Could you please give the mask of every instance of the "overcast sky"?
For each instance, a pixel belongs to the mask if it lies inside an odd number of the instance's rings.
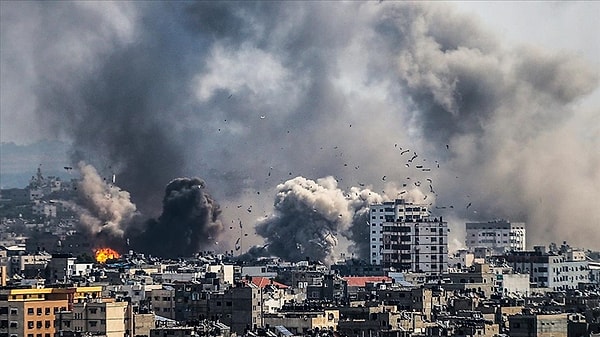
[[[132,202],[148,217],[159,215],[164,187],[176,177],[202,177],[207,189],[221,206],[224,228],[219,245],[231,250],[239,234],[228,225],[246,222],[247,245],[274,241],[293,212],[331,199],[333,209],[322,209],[323,215],[339,206],[353,214],[327,222],[327,229],[318,233],[337,254],[358,240],[354,222],[364,206],[353,199],[368,189],[365,195],[378,201],[408,195],[413,201],[425,203],[450,222],[455,246],[459,246],[464,221],[502,219],[528,222],[529,245],[567,240],[575,244],[599,249],[600,151],[600,2],[488,2],[411,3],[385,2],[235,2],[164,3],[132,2],[0,2],[0,141],[27,144],[42,139],[61,139],[73,145],[68,155],[71,165],[83,160],[95,166],[101,174],[116,174],[121,187],[131,193]],[[300,240],[315,233],[313,225],[310,233],[291,233]],[[311,197],[298,193],[296,187],[316,193]],[[333,202],[345,194],[348,204]],[[331,234],[340,236],[336,247]]]

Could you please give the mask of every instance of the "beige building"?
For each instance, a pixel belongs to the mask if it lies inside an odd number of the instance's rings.
[[[81,287],[77,288],[72,288],[12,289],[0,290],[0,333],[6,336],[31,337],[52,337],[56,331],[56,322],[57,314],[62,311],[67,310],[73,306],[75,302],[88,298],[100,297],[101,291],[101,287]]]
[[[162,289],[152,289],[150,292],[150,297],[152,309],[155,314],[161,316],[171,319],[175,319],[175,288],[167,285],[163,285]]]
[[[263,319],[265,326],[284,326],[291,332],[297,334],[305,333],[316,328],[323,330],[337,330],[337,326],[339,321],[339,310],[326,310],[328,309],[311,311],[302,310],[298,311],[297,310],[287,311],[285,309],[276,314],[265,314]]]
[[[563,313],[561,314],[524,314],[514,315],[509,317],[509,335],[512,337],[527,337],[531,336],[544,337],[568,337],[568,314]]]
[[[102,335],[108,337],[122,337],[127,333],[126,325],[128,302],[117,302],[113,299],[98,299],[85,302],[77,303],[73,305],[72,311],[59,312],[57,319],[57,331],[89,332],[94,335]]]

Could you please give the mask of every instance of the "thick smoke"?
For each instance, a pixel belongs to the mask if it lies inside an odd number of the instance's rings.
[[[486,31],[481,24],[441,3],[312,2],[174,3],[117,2],[108,4],[48,2],[1,2],[2,115],[30,133],[73,141],[73,160],[85,159],[98,167],[111,165],[138,208],[150,216],[158,215],[162,186],[175,177],[199,175],[209,181],[230,222],[242,217],[246,229],[258,221],[257,233],[262,233],[273,250],[283,249],[275,241],[286,228],[288,213],[298,212],[308,224],[306,231],[286,229],[298,239],[292,258],[327,259],[335,242],[332,235],[345,233],[353,242],[353,249],[363,257],[366,248],[364,228],[349,225],[359,222],[363,200],[348,201],[352,186],[370,185],[377,194],[395,197],[404,189],[421,189],[422,200],[447,219],[484,220],[499,218],[527,222],[531,245],[567,239],[571,244],[599,248],[597,201],[600,197],[600,134],[597,107],[587,111],[578,104],[591,93],[598,92],[598,70],[574,55],[538,49],[534,46],[512,46]],[[335,177],[338,187],[316,184],[344,202],[330,207],[345,209],[341,220],[324,211],[313,218],[307,216],[311,199],[274,186],[294,177]],[[256,220],[272,210],[262,207],[274,193],[278,193],[274,214],[262,222]],[[286,202],[289,198],[304,206],[297,211]],[[34,127],[19,120],[43,120]],[[392,183],[401,188],[393,193],[386,185]],[[9,131],[2,122],[2,138]]]
[[[372,203],[380,202],[384,199],[377,194],[367,189],[352,188],[349,194],[338,188],[337,183],[333,177],[322,178],[315,181],[301,177],[297,177],[277,186],[277,192],[274,204],[274,213],[256,225],[256,233],[265,238],[267,244],[266,249],[270,254],[292,261],[298,261],[307,258],[329,264],[333,262],[333,253],[338,243],[338,234],[353,240],[355,246],[350,249],[356,252],[357,257],[367,258],[369,250],[368,206]]]
[[[123,237],[124,232],[136,213],[136,206],[130,200],[130,196],[128,192],[121,189],[112,183],[110,179],[102,178],[94,167],[81,161],[79,164],[79,170],[81,174],[81,179],[77,185],[77,203],[71,203],[70,206],[80,216],[80,224],[85,232],[93,236],[99,235],[117,237]]]
[[[221,211],[219,206],[205,190],[205,182],[197,178],[179,178],[172,181],[167,185],[164,196],[162,214],[156,219],[150,220],[140,229],[130,231],[127,235],[131,237],[131,244],[136,250],[167,258],[186,257],[192,256],[205,248],[213,248],[216,239],[223,229],[222,224],[219,218]]]

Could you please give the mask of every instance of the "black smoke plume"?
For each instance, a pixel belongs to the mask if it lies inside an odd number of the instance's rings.
[[[219,206],[205,190],[205,182],[198,178],[179,178],[172,181],[167,185],[164,196],[162,213],[158,218],[147,221],[141,229],[135,229],[126,234],[133,248],[137,251],[168,258],[187,257],[192,256],[203,249],[213,249],[218,236],[222,231],[222,224],[219,218],[221,211]]]

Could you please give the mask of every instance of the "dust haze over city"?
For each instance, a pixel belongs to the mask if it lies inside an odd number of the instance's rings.
[[[328,262],[342,254],[364,257],[368,252],[368,204],[401,198],[428,205],[434,216],[443,216],[450,226],[450,249],[461,246],[465,221],[501,219],[526,222],[530,245],[567,241],[576,246],[599,249],[600,235],[600,40],[597,3],[417,3],[371,2],[1,2],[1,141],[24,145],[43,140],[61,140],[71,147],[64,163],[89,184],[74,206],[86,230],[101,237],[128,240],[144,251],[160,241],[184,254],[204,249],[257,253],[267,253],[296,261],[306,256]],[[516,13],[514,22],[500,22]]]

